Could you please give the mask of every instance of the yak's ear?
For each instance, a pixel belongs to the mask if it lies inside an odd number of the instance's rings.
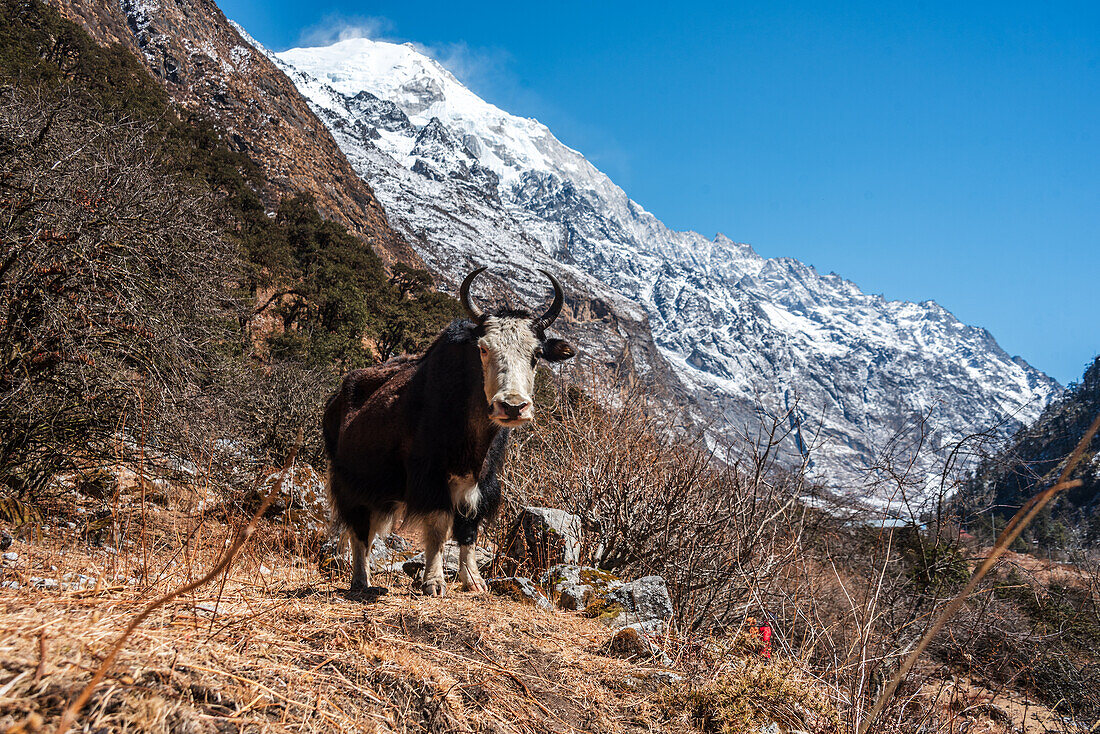
[[[542,355],[545,360],[549,362],[559,362],[567,360],[575,356],[576,351],[572,345],[562,339],[554,338],[550,338],[545,340],[542,347]]]

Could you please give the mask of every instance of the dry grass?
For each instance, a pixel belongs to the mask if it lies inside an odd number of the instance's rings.
[[[350,731],[627,732],[671,729],[661,706],[666,685],[649,678],[656,669],[598,654],[611,632],[594,621],[570,614],[546,612],[505,599],[456,592],[442,601],[415,595],[408,578],[381,575],[390,592],[373,598],[349,597],[345,580],[330,584],[303,558],[284,553],[283,529],[268,523],[224,578],[158,608],[132,635],[77,722],[84,731]],[[172,511],[159,512],[144,535],[155,582],[144,586],[126,580],[141,577],[141,538],[120,554],[84,548],[76,530],[51,529],[39,543],[18,543],[21,565],[4,570],[3,580],[20,580],[23,588],[0,590],[0,731],[55,727],[62,711],[88,681],[121,631],[150,599],[203,574],[223,551],[229,528],[209,519],[189,538],[182,530],[197,519]],[[72,571],[98,577],[96,589],[33,589],[30,577],[63,578]]]

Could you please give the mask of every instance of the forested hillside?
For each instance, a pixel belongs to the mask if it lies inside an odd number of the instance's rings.
[[[983,461],[973,480],[964,487],[956,501],[965,513],[971,513],[974,531],[986,537],[1005,525],[1019,507],[1035,493],[1036,487],[1042,488],[1053,484],[1075,446],[1100,411],[1100,357],[1086,369],[1080,381],[1069,386],[1064,394],[1047,407],[1034,423],[1018,432],[1003,451]],[[1070,478],[1080,480],[1082,484],[1061,494],[1036,520],[1017,543],[1018,549],[1063,550],[1085,546],[1096,547],[1100,542],[1100,435],[1093,439],[1083,459]]]

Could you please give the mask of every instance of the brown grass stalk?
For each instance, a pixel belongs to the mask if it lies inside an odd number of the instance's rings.
[[[172,590],[150,603],[132,619],[95,672],[92,678],[73,702],[66,708],[57,727],[56,734],[65,734],[90,698],[95,689],[106,675],[116,657],[132,633],[156,610],[180,596],[191,592],[205,585],[227,570],[252,535],[261,519],[273,500],[278,494],[288,471],[293,464],[302,441],[300,431],[298,445],[291,451],[278,478],[248,523],[238,534],[235,540],[211,570],[201,578]]]
[[[946,623],[965,603],[978,584],[988,573],[1008,548],[1046,505],[1061,492],[1080,485],[1081,481],[1067,479],[1079,462],[1092,439],[1100,428],[1100,415],[1098,415],[1077,445],[1057,481],[1053,486],[1038,493],[1022,506],[998,536],[989,554],[976,570],[967,584],[948,604],[928,629],[912,652],[908,655],[886,687],[882,691],[870,713],[859,726],[859,734],[867,733],[888,701],[892,699],[899,685],[918,660],[931,641],[941,630]]]

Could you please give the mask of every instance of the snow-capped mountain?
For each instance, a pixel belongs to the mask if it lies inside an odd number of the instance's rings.
[[[544,295],[537,267],[564,273],[575,297],[569,305],[574,335],[602,361],[624,361],[686,399],[693,413],[715,436],[753,426],[761,410],[796,409],[786,450],[792,458],[808,453],[819,475],[839,485],[849,484],[914,416],[930,415],[936,441],[1000,424],[1005,432],[1034,419],[1061,387],[1021,359],[1008,357],[986,330],[962,324],[938,304],[891,301],[861,292],[855,284],[788,258],[767,259],[730,239],[669,230],[577,152],[560,143],[542,123],[510,115],[476,96],[441,65],[410,46],[354,38],[323,48],[299,48],[273,55],[330,130],[358,174],[374,189],[393,226],[407,236],[421,258],[436,271],[455,281],[475,262],[503,271],[522,297],[535,301]]]

